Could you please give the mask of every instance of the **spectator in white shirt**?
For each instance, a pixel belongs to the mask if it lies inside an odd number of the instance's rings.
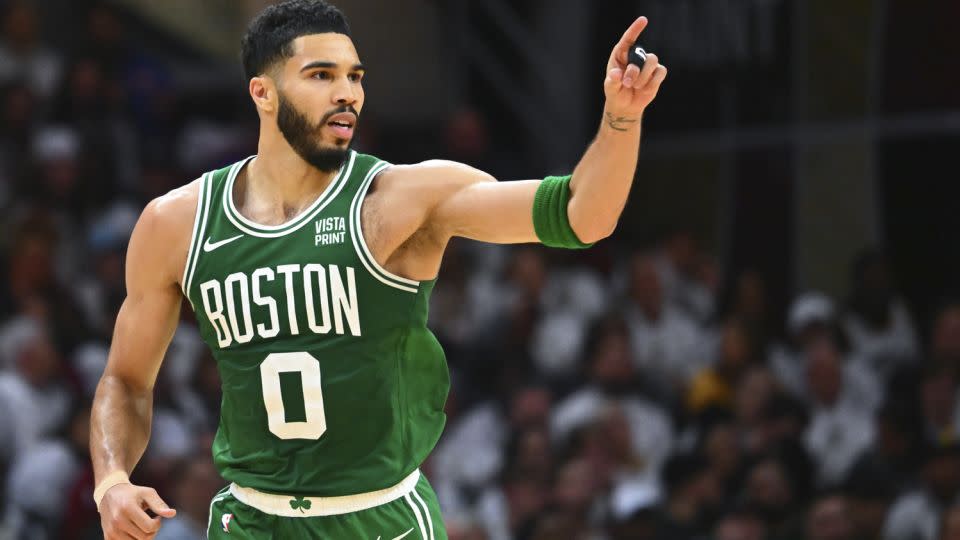
[[[771,370],[781,385],[794,396],[801,398],[805,396],[806,382],[804,351],[807,345],[816,339],[833,335],[835,327],[835,310],[833,301],[825,294],[818,292],[807,292],[795,298],[790,308],[787,318],[787,342],[773,346],[769,359]]]
[[[789,334],[788,343],[775,347],[770,356],[771,370],[783,386],[795,397],[809,401],[809,391],[807,383],[807,349],[813,344],[822,340],[829,340],[839,347],[840,341],[840,331],[835,322],[833,302],[825,295],[816,291],[799,296],[794,302],[788,315],[787,327]],[[880,406],[883,395],[883,383],[875,369],[865,358],[854,353],[847,353],[843,359],[843,379],[852,400],[869,412],[875,410]]]
[[[842,359],[836,345],[828,339],[822,339],[809,346],[807,353],[807,381],[811,418],[804,437],[805,446],[819,465],[817,480],[821,486],[834,485],[842,480],[859,455],[874,442],[874,421],[870,409],[866,409],[856,396],[848,380],[844,377]]]
[[[899,298],[894,288],[888,264],[884,256],[876,251],[867,251],[859,256],[854,264],[852,291],[843,325],[854,354],[862,357],[872,365],[877,374],[884,380],[898,366],[916,359],[919,349],[916,333],[911,317],[903,300]]]
[[[475,493],[494,480],[497,474],[505,467],[504,458],[512,432],[547,425],[552,399],[551,393],[543,387],[532,385],[519,389],[503,401],[491,400],[476,405],[454,421],[446,431],[433,453],[430,461],[433,474],[431,479],[447,512],[456,515],[465,510],[464,493]]]
[[[633,453],[646,467],[646,473],[655,473],[671,451],[674,437],[672,422],[667,411],[655,402],[644,398],[639,392],[635,369],[632,361],[627,326],[620,316],[611,316],[598,324],[592,333],[588,350],[588,369],[589,383],[563,400],[553,409],[550,422],[552,435],[557,442],[565,441],[572,433],[602,417],[611,405],[616,405],[621,409],[629,427],[628,438]]]
[[[0,411],[17,411],[12,417],[15,427],[13,440],[5,441],[4,446],[22,452],[43,438],[52,434],[61,428],[68,417],[71,394],[63,380],[63,362],[52,342],[49,333],[43,324],[33,319],[24,317],[12,323],[16,325],[14,336],[8,335],[7,351],[11,354],[14,368],[6,372],[0,371]]]
[[[676,394],[702,368],[710,362],[708,338],[688,316],[665,301],[663,288],[653,258],[639,253],[631,260],[627,316],[636,366],[645,377],[663,382],[669,394]]]
[[[62,76],[62,63],[57,54],[43,45],[40,40],[38,21],[39,17],[31,2],[13,1],[5,6],[2,24],[3,40],[0,46],[0,82],[7,82],[24,80],[35,94],[45,98],[51,97]]]
[[[716,281],[709,262],[700,249],[695,236],[688,230],[678,230],[666,236],[661,245],[656,259],[657,267],[663,284],[664,296],[670,304],[679,309],[691,318],[701,324],[706,324],[714,314],[716,301]]]
[[[5,488],[7,495],[6,517],[15,530],[19,530],[23,538],[42,540],[51,540],[62,537],[58,532],[66,511],[70,489],[82,472],[89,458],[88,454],[90,423],[90,407],[86,406],[73,409],[69,422],[58,438],[50,437],[32,445],[28,451],[20,452],[11,467]]]

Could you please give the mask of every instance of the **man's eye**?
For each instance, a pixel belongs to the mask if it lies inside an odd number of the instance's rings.
[[[327,72],[318,72],[313,75],[314,78],[322,80],[327,80],[331,79],[331,75]]]
[[[349,75],[349,80],[353,82],[358,82],[362,79],[363,75],[359,73],[354,73]]]

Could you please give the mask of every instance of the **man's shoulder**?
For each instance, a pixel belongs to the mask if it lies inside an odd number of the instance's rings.
[[[148,203],[141,214],[132,236],[128,256],[128,267],[134,265],[138,267],[138,275],[155,275],[178,282],[180,277],[192,235],[197,215],[201,181],[198,179],[158,197]]]
[[[200,189],[201,179],[199,178],[157,197],[148,203],[141,216],[141,220],[152,222],[168,230],[191,229],[196,214]]]
[[[481,180],[496,181],[493,178],[468,165],[453,161],[438,159],[434,159],[411,164],[392,164],[381,172],[376,179],[377,189],[398,190],[419,194],[426,192],[434,194],[441,198],[444,194],[455,191]]]

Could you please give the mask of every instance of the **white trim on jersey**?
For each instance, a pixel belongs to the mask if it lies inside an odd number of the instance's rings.
[[[188,253],[183,272],[181,282],[181,289],[185,291],[185,287],[188,271],[194,256],[194,252],[197,241],[197,233],[203,208],[203,196],[204,180],[206,173],[199,178],[198,193],[198,198],[197,205]]]
[[[268,514],[286,517],[312,517],[337,515],[361,511],[386,504],[403,497],[409,497],[410,492],[415,489],[421,475],[418,468],[396,485],[382,490],[345,496],[329,497],[304,497],[266,493],[250,488],[241,487],[234,483],[230,485],[230,493],[240,502]]]
[[[193,278],[199,257],[202,243],[202,239],[206,231],[207,222],[209,221],[210,207],[210,200],[212,193],[213,173],[207,173],[201,178],[200,191],[200,200],[204,202],[202,216],[198,215],[198,220],[195,224],[195,229],[199,222],[199,232],[194,238],[196,246],[192,240],[191,245],[192,260],[189,261],[189,269],[185,271],[183,290],[184,295],[190,300],[190,292]],[[191,300],[191,305],[196,309]]]
[[[380,161],[370,169],[361,186],[354,197],[350,208],[351,230],[351,236],[357,254],[364,266],[371,275],[386,285],[412,293],[417,293],[420,282],[396,275],[383,268],[372,255],[363,236],[361,220],[361,210],[365,195],[377,174],[389,167],[389,163]]]
[[[280,225],[266,225],[257,223],[243,216],[235,207],[232,194],[237,175],[244,165],[257,156],[251,156],[233,166],[229,174],[223,191],[222,202],[224,213],[231,223],[246,234],[263,238],[274,238],[284,236],[298,230],[308,223],[321,212],[331,202],[336,198],[343,189],[352,172],[357,152],[351,150],[348,159],[334,178],[308,208],[295,217]]]

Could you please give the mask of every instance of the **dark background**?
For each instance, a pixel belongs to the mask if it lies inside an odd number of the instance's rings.
[[[585,253],[453,242],[433,298],[431,326],[445,346],[453,380],[447,431],[425,468],[440,497],[452,539],[781,538],[960,538],[960,447],[960,250],[955,159],[960,148],[960,2],[945,0],[342,0],[367,74],[367,101],[355,147],[398,164],[445,157],[483,168],[504,181],[571,171],[600,123],[603,71],[611,47],[637,14],[651,18],[642,42],[670,68],[669,77],[645,118],[640,164],[631,197],[615,235]],[[239,37],[264,0],[0,0],[0,538],[99,538],[86,436],[92,392],[105,363],[113,322],[124,296],[123,259],[129,231],[146,202],[200,175],[256,152],[257,122],[237,60]],[[133,480],[157,488],[182,514],[165,528],[166,538],[202,538],[210,496],[223,485],[208,455],[219,406],[217,372],[187,308],[158,383],[152,443]]]

